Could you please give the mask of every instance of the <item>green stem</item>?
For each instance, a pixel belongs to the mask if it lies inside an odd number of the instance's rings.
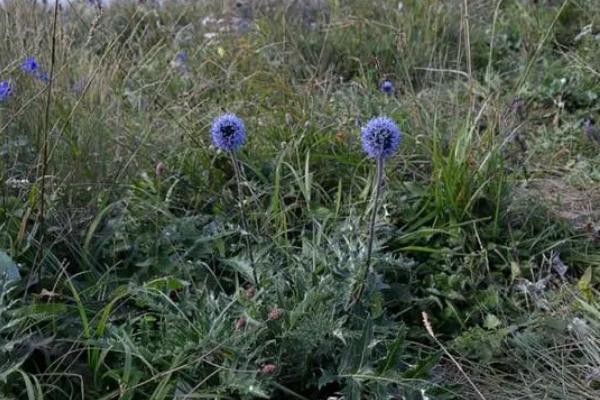
[[[260,289],[257,275],[255,262],[252,249],[250,244],[248,226],[244,211],[243,201],[242,200],[243,196],[241,184],[241,176],[240,167],[234,153],[230,152],[231,157],[238,190],[238,200],[240,212],[241,223],[242,227],[245,232],[243,236],[244,236],[246,244],[250,259],[254,282],[257,289]]]
[[[380,157],[377,161],[377,165],[376,178],[374,192],[374,203],[369,229],[368,245],[366,266],[364,275],[364,279],[366,279],[368,273],[371,269],[371,262],[372,250],[375,234],[375,224],[378,211],[379,203],[381,194],[381,190],[383,177],[383,158]]]

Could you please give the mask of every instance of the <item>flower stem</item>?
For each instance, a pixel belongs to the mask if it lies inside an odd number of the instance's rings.
[[[369,229],[368,245],[366,266],[365,271],[364,278],[366,279],[368,273],[371,269],[371,260],[373,243],[375,235],[375,225],[381,193],[382,182],[383,178],[383,159],[380,157],[377,161],[376,179],[374,191],[374,203]]]
[[[257,275],[255,262],[253,252],[250,243],[248,227],[248,224],[245,216],[243,202],[242,200],[243,196],[241,184],[241,176],[240,167],[234,153],[230,151],[230,154],[234,170],[238,192],[238,201],[240,212],[240,216],[242,228],[245,232],[243,236],[244,236],[247,248],[249,254],[250,260],[253,276],[254,283],[257,289],[260,289]]]
[[[369,228],[369,232],[366,264],[361,279],[358,284],[358,289],[350,303],[346,308],[348,310],[361,299],[367,285],[367,281],[369,273],[372,269],[371,264],[372,249],[375,236],[375,224],[379,206],[383,177],[383,166],[384,162],[381,156],[377,161],[377,166],[374,193],[374,203]]]

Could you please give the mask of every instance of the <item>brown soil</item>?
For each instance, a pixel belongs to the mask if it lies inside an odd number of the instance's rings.
[[[600,228],[600,185],[587,188],[576,188],[561,179],[555,178],[547,178],[528,182],[526,190],[528,197],[533,198],[538,198],[558,217],[568,221],[576,227],[581,229]]]

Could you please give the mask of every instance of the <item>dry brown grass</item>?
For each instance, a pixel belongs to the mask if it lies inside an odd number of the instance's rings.
[[[582,229],[592,227],[597,229],[600,225],[600,186],[590,186],[586,188],[581,188],[575,187],[564,180],[560,178],[547,178],[530,181],[525,189],[528,197],[542,201],[556,217],[567,221],[577,228]]]

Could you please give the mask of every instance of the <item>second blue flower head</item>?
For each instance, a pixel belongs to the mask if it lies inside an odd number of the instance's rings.
[[[402,140],[402,134],[399,128],[394,121],[386,117],[379,117],[370,120],[362,129],[361,135],[363,148],[369,157],[378,160],[384,160],[388,158],[398,150]]]
[[[242,120],[233,114],[224,114],[214,120],[211,130],[211,135],[213,143],[216,147],[224,151],[230,152],[235,151],[245,144],[246,140],[246,129],[243,120]]]

